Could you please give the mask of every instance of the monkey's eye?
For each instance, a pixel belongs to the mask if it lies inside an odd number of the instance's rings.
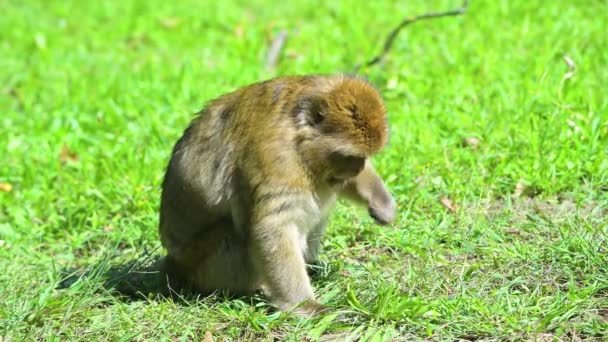
[[[322,96],[318,95],[312,95],[310,96],[306,96],[300,99],[294,109],[294,113],[299,120],[311,126],[317,126],[322,123],[325,117],[325,113],[327,106],[326,100]]]
[[[310,113],[309,119],[308,121],[311,126],[315,126],[320,124],[324,119],[324,115],[322,112],[318,111],[314,111]]]

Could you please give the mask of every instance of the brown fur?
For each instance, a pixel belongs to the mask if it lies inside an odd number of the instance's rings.
[[[193,121],[175,146],[163,183],[160,216],[160,232],[162,243],[168,249],[169,269],[202,291],[224,289],[239,293],[247,293],[262,288],[276,306],[283,310],[295,309],[297,313],[310,314],[322,311],[321,305],[317,303],[304,264],[316,260],[322,235],[337,195],[342,194],[368,207],[372,216],[380,223],[389,223],[395,216],[395,203],[367,158],[380,151],[387,141],[387,127],[383,102],[375,89],[360,78],[338,75],[324,76],[286,76],[247,86],[213,100]]]

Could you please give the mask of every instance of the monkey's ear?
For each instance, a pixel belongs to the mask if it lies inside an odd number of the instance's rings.
[[[320,124],[324,119],[326,114],[327,106],[327,101],[323,96],[319,95],[309,95],[301,98],[296,106],[294,110],[294,114],[300,122],[306,123],[311,126],[316,126]]]

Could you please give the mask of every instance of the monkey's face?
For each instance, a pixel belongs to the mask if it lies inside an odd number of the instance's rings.
[[[372,86],[359,79],[345,79],[328,93],[318,93],[303,97],[296,107],[296,118],[299,125],[302,143],[299,147],[306,161],[316,176],[320,175],[327,181],[334,183],[346,181],[358,175],[365,166],[365,160],[380,151],[386,143],[388,138],[388,129],[386,121],[384,104],[380,96]]]
[[[348,180],[357,176],[363,169],[365,165],[366,157],[358,155],[352,153],[351,148],[347,148],[348,143],[341,139],[335,139],[330,136],[324,135],[318,135],[313,138],[302,142],[299,146],[300,153],[310,170],[317,180],[326,182],[333,186],[341,184]]]
[[[325,106],[321,106],[323,118],[318,126],[324,135],[332,139],[334,143],[328,145],[327,157],[331,180],[346,181],[358,175],[363,169],[367,158],[379,152],[387,141],[387,128],[384,105],[378,93],[367,83],[357,80],[347,80],[328,95]]]
[[[366,158],[359,156],[346,154],[340,151],[332,151],[328,157],[328,181],[331,183],[341,183],[357,176],[364,168]]]
[[[346,127],[342,127],[325,121],[330,115],[335,117],[336,114],[325,114],[323,119],[315,126],[316,133],[304,146],[306,147],[304,153],[308,157],[309,165],[314,169],[317,176],[320,176],[331,185],[337,185],[345,182],[355,177],[364,169],[367,159],[377,151],[377,148],[368,146],[360,140],[360,133],[355,129]],[[344,116],[350,116],[350,113],[343,113]]]

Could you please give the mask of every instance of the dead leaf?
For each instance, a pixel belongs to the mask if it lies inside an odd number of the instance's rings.
[[[332,333],[324,334],[319,338],[319,342],[329,342],[342,341],[347,340],[347,338],[349,334],[348,332],[339,332],[337,333]]]
[[[133,33],[133,34],[127,37],[125,41],[126,45],[131,49],[136,49],[146,45],[150,42],[149,36],[145,33]]]
[[[45,36],[43,34],[39,33],[37,33],[34,38],[35,43],[36,47],[42,50],[46,49],[47,45],[47,41]]]
[[[440,198],[440,202],[448,211],[452,213],[456,212],[459,208],[459,206],[453,203],[451,199],[445,196]]]
[[[78,155],[74,152],[72,151],[64,144],[62,147],[59,157],[59,160],[63,163],[70,161],[75,162],[73,161],[78,161],[79,159]]]
[[[538,341],[544,342],[547,341],[554,341],[555,339],[555,335],[548,333],[540,333],[535,336],[536,338],[533,340]]]
[[[463,139],[463,145],[470,148],[474,150],[478,148],[480,144],[480,140],[478,138],[472,137],[467,137]]]
[[[234,30],[234,34],[238,39],[243,38],[244,34],[244,28],[242,24],[240,24],[236,26]]]
[[[0,191],[3,192],[10,192],[14,189],[13,188],[12,184],[8,183],[0,183]]]
[[[172,17],[167,17],[165,18],[161,18],[160,21],[161,25],[165,28],[170,29],[177,27],[181,22],[182,21],[178,18]]]
[[[338,272],[341,276],[346,277],[350,277],[353,275],[347,270],[343,269]]]
[[[8,87],[3,89],[3,92],[11,97],[16,99],[19,100],[20,98],[19,91],[14,87]]]
[[[281,30],[275,37],[272,41],[266,57],[266,70],[274,70],[276,67],[279,59],[287,38],[288,34],[286,30]]]
[[[521,231],[516,228],[510,228],[506,230],[506,233],[516,235],[521,235]]]
[[[520,181],[516,185],[512,196],[515,197],[520,197],[524,192],[526,188],[525,184]]]
[[[211,331],[207,330],[204,335],[202,342],[214,342],[214,340]]]
[[[113,226],[109,225],[107,225],[103,227],[103,231],[105,232],[109,232],[113,230],[114,229]]]
[[[574,62],[569,56],[565,55],[563,58],[567,66],[569,71],[563,76],[563,80],[565,80],[569,79],[573,77],[576,71],[576,66]]]
[[[301,54],[295,51],[289,51],[285,53],[286,58],[293,59],[297,59],[301,57]]]
[[[414,183],[418,185],[424,183],[427,179],[427,177],[423,176],[419,176],[415,178]]]

